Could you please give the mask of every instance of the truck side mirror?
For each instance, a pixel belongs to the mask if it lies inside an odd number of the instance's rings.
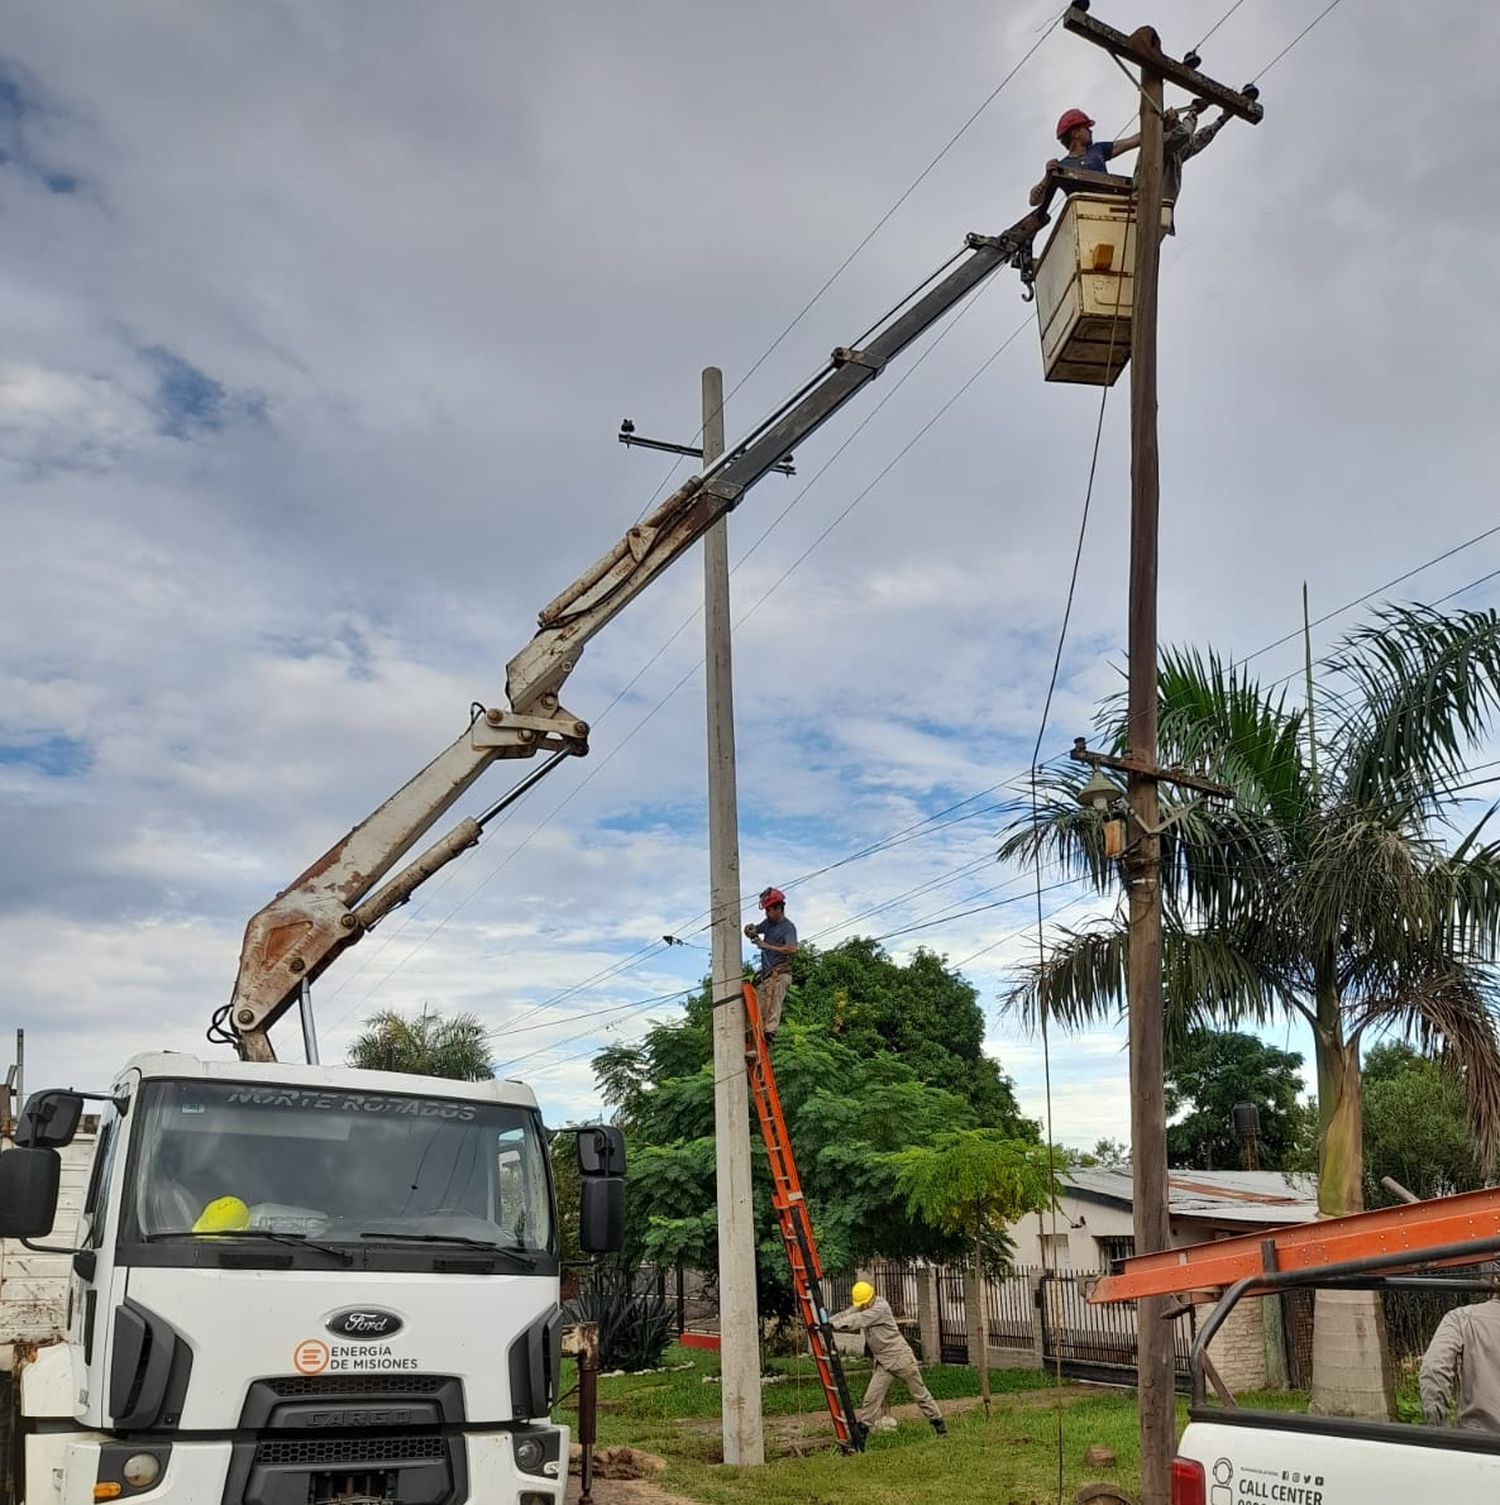
[[[580,1175],[586,1181],[592,1178],[624,1176],[625,1170],[625,1144],[623,1132],[615,1125],[594,1125],[577,1130],[577,1156]]]
[[[0,1155],[0,1237],[27,1239],[43,1237],[51,1231],[56,1215],[60,1184],[61,1157],[54,1148],[15,1148]]]
[[[48,1089],[31,1095],[21,1115],[15,1135],[16,1145],[30,1149],[59,1149],[71,1144],[78,1130],[84,1105],[82,1095],[59,1089]]]
[[[582,1181],[579,1232],[579,1241],[582,1251],[587,1254],[616,1253],[623,1247],[625,1212],[625,1182],[620,1176],[593,1176]]]

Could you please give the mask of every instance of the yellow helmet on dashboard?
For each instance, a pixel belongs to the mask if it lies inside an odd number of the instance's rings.
[[[241,1231],[250,1227],[250,1212],[246,1203],[238,1197],[230,1195],[214,1199],[206,1205],[191,1228],[193,1233],[219,1233]]]

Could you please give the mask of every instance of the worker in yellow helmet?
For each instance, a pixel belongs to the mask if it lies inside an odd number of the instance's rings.
[[[192,1226],[192,1232],[196,1234],[216,1234],[242,1231],[249,1228],[251,1220],[250,1211],[246,1203],[238,1197],[230,1195],[216,1198],[207,1203]]]
[[[828,1319],[835,1329],[862,1332],[875,1368],[856,1418],[867,1428],[895,1429],[895,1420],[887,1415],[886,1398],[893,1379],[900,1379],[939,1437],[948,1434],[941,1410],[923,1382],[920,1367],[910,1346],[902,1336],[888,1301],[877,1297],[873,1285],[863,1280],[856,1282],[851,1291],[852,1306]]]

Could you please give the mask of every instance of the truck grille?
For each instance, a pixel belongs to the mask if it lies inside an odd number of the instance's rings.
[[[446,1445],[442,1435],[347,1436],[265,1440],[255,1444],[255,1463],[262,1466],[353,1467],[374,1469],[403,1462],[435,1461],[447,1458]]]
[[[284,1376],[261,1382],[279,1398],[317,1397],[332,1394],[343,1395],[364,1394],[420,1394],[435,1393],[448,1382],[447,1377],[438,1375],[350,1375]]]

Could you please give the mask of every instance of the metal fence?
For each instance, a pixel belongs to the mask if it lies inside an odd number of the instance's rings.
[[[1067,1272],[1039,1272],[1037,1306],[1041,1325],[1043,1358],[1048,1367],[1059,1366],[1064,1374],[1076,1378],[1122,1379],[1134,1376],[1137,1359],[1138,1330],[1135,1303],[1090,1304],[1086,1294],[1096,1275]],[[1174,1368],[1179,1381],[1189,1377],[1191,1347],[1196,1328],[1196,1314],[1191,1310],[1174,1324]]]
[[[937,1270],[938,1360],[945,1364],[964,1364],[968,1362],[968,1334],[966,1305],[965,1278],[962,1270],[944,1267]]]
[[[1034,1349],[1037,1318],[1035,1277],[1041,1272],[1021,1267],[1003,1277],[986,1280],[986,1308],[989,1343],[992,1348],[1028,1350]]]
[[[1039,1354],[1047,1368],[1060,1367],[1065,1376],[1127,1383],[1133,1382],[1137,1353],[1137,1330],[1134,1303],[1092,1306],[1086,1296],[1098,1273],[1017,1266],[1003,1275],[985,1281],[985,1311],[990,1349]],[[916,1266],[894,1261],[875,1261],[868,1276],[912,1340],[919,1338],[923,1284],[931,1280],[935,1302],[937,1353],[922,1355],[925,1362],[970,1364],[969,1279],[961,1268]],[[852,1287],[859,1276],[852,1271],[825,1273],[822,1291],[831,1311],[852,1304]],[[1196,1318],[1191,1313],[1174,1324],[1174,1360],[1178,1378],[1186,1381]]]
[[[1132,1383],[1138,1354],[1135,1304],[1090,1305],[1086,1292],[1098,1273],[1017,1266],[1003,1276],[986,1280],[985,1303],[990,1348],[1037,1353],[1048,1369],[1058,1366],[1068,1377]],[[970,1364],[969,1280],[962,1268],[922,1266],[882,1260],[869,1267],[869,1277],[913,1342],[919,1337],[925,1282],[932,1282],[938,1352],[921,1354],[924,1362]],[[1477,1298],[1473,1291],[1424,1291],[1405,1289],[1384,1291],[1382,1303],[1398,1388],[1412,1389],[1422,1355],[1444,1313]],[[653,1288],[666,1299],[676,1330],[717,1327],[717,1292],[712,1282],[695,1271],[639,1271],[638,1288]],[[1281,1296],[1289,1384],[1305,1389],[1311,1382],[1314,1291],[1295,1287]],[[1198,1315],[1195,1309],[1174,1323],[1174,1370],[1185,1383]],[[850,1306],[857,1273],[840,1271],[824,1274],[823,1295],[831,1311]]]

